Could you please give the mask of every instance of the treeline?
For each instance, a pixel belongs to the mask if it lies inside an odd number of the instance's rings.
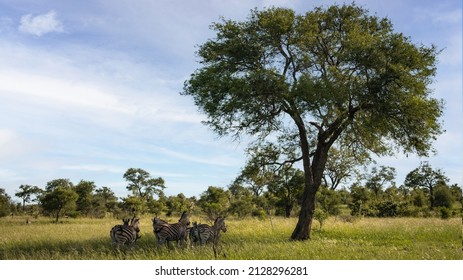
[[[91,217],[100,218],[108,216],[120,217],[133,214],[149,214],[157,216],[164,214],[168,216],[186,211],[193,213],[207,215],[210,219],[225,215],[240,217],[252,216],[263,218],[269,215],[276,215],[288,217],[297,215],[304,186],[303,172],[289,165],[278,169],[270,169],[250,161],[242,170],[238,177],[226,188],[210,186],[198,197],[186,197],[183,193],[169,197],[164,194],[165,182],[161,177],[155,178],[143,169],[129,168],[123,176],[127,183],[127,189],[131,193],[123,198],[117,198],[110,188],[96,186],[94,182],[82,180],[75,185],[68,179],[58,179],[48,182],[44,188],[28,185],[21,185],[15,195],[23,202],[14,203],[4,189],[0,189],[0,216],[27,214],[35,217],[42,215],[53,217],[57,221],[62,217]],[[394,168],[381,166],[372,168],[362,180],[352,184],[349,188],[338,189],[339,184],[329,184],[328,178],[318,193],[315,217],[320,223],[330,215],[344,215],[378,217],[397,217],[404,216],[421,217],[438,216],[442,218],[449,218],[459,213],[462,208],[462,189],[456,184],[449,185],[448,179],[442,171],[434,169],[425,161],[417,168],[409,173],[401,186],[396,186]]]

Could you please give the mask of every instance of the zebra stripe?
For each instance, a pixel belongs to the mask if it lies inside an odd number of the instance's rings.
[[[111,229],[110,234],[111,239],[113,244],[115,244],[118,248],[120,244],[130,246],[136,242],[140,238],[139,231],[140,231],[139,226],[139,218],[134,217],[130,222],[129,226],[129,219],[124,219],[122,225],[116,225]]]
[[[198,242],[202,245],[212,241],[216,246],[218,243],[220,238],[221,232],[226,232],[227,230],[225,223],[225,218],[218,217],[214,222],[214,226],[210,226],[206,224],[201,224],[193,223],[193,226],[190,232],[190,239],[193,244]]]
[[[159,240],[158,233],[162,227],[162,225],[168,224],[168,222],[163,220],[158,217],[156,217],[152,219],[153,232],[155,236],[157,242]]]
[[[186,240],[187,236],[187,227],[190,223],[187,212],[183,212],[181,217],[178,223],[173,224],[163,223],[162,224],[158,223],[154,227],[154,220],[153,223],[153,230],[158,241],[158,245],[162,245],[166,242],[173,241],[177,241],[177,242]]]

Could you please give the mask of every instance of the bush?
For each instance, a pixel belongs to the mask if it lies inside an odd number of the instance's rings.
[[[320,225],[320,226],[319,230],[321,231],[324,222],[329,216],[329,214],[325,211],[321,209],[316,209],[314,213],[314,219],[318,221]]]
[[[337,192],[334,190],[329,189],[326,187],[322,187],[320,192],[317,193],[317,207],[321,207],[325,212],[331,215],[339,215],[340,213],[341,195]]]
[[[444,185],[440,185],[435,189],[434,194],[434,206],[436,207],[440,207],[451,208],[453,204],[454,200],[454,198],[448,186]]]
[[[437,210],[440,215],[440,218],[443,219],[448,219],[452,217],[452,212],[450,208],[444,207],[439,207]]]
[[[10,198],[6,193],[4,189],[0,188],[0,217],[8,216],[10,214],[11,210],[11,203]]]
[[[252,216],[255,217],[256,217],[260,220],[265,220],[267,216],[264,210],[262,209],[254,209],[252,212]]]
[[[377,210],[377,216],[380,217],[395,217],[397,216],[399,211],[398,212],[399,207],[397,203],[392,201],[381,201],[375,205]]]

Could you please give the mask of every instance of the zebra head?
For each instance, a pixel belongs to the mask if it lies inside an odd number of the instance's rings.
[[[225,222],[225,217],[223,218],[219,217],[215,219],[214,225],[217,229],[218,231],[222,230],[220,231],[226,232],[227,230],[227,228]]]
[[[190,221],[188,215],[186,211],[184,211],[181,216],[181,217],[178,222],[186,226],[190,225]]]
[[[130,226],[131,226],[136,230],[138,238],[136,239],[141,238],[138,235],[139,231],[140,233],[139,223],[140,219],[135,217],[135,215],[131,220]]]
[[[155,233],[160,230],[160,228],[164,225],[168,224],[168,222],[163,220],[158,217],[156,217],[152,219],[152,222],[153,230]]]
[[[128,218],[123,218],[122,221],[123,221],[123,225],[124,225],[128,226],[130,221],[130,219]]]
[[[190,240],[192,240],[194,242],[198,241],[199,239],[199,235],[198,224],[196,221],[192,223],[192,227],[190,229],[190,234],[189,232]]]

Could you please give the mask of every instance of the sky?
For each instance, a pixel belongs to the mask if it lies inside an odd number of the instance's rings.
[[[98,187],[109,186],[118,197],[125,197],[128,193],[123,175],[128,168],[141,168],[149,172],[152,177],[162,177],[166,183],[165,193],[172,196],[182,192],[187,196],[198,196],[210,186],[227,187],[239,173],[246,160],[246,143],[234,141],[230,138],[220,138],[200,122],[206,119],[195,106],[191,97],[180,95],[185,81],[200,66],[195,52],[199,46],[215,35],[208,26],[222,18],[237,20],[245,20],[253,8],[261,9],[274,6],[291,8],[301,14],[317,6],[335,4],[341,1],[215,0],[88,0],[72,1],[50,0],[0,0],[0,186],[13,198],[22,183],[44,187],[48,181],[60,178],[68,178],[74,183],[84,180],[94,181]],[[463,184],[462,41],[462,3],[458,0],[371,0],[354,2],[380,17],[388,17],[394,25],[395,31],[411,37],[413,42],[429,46],[434,43],[441,50],[436,77],[432,86],[434,97],[445,100],[445,113],[442,119],[445,131],[434,144],[437,154],[426,159],[398,154],[393,157],[377,159],[377,165],[394,166],[397,171],[396,184],[401,185],[407,173],[419,166],[420,161],[428,160],[433,168],[442,169],[450,179],[450,183]]]

